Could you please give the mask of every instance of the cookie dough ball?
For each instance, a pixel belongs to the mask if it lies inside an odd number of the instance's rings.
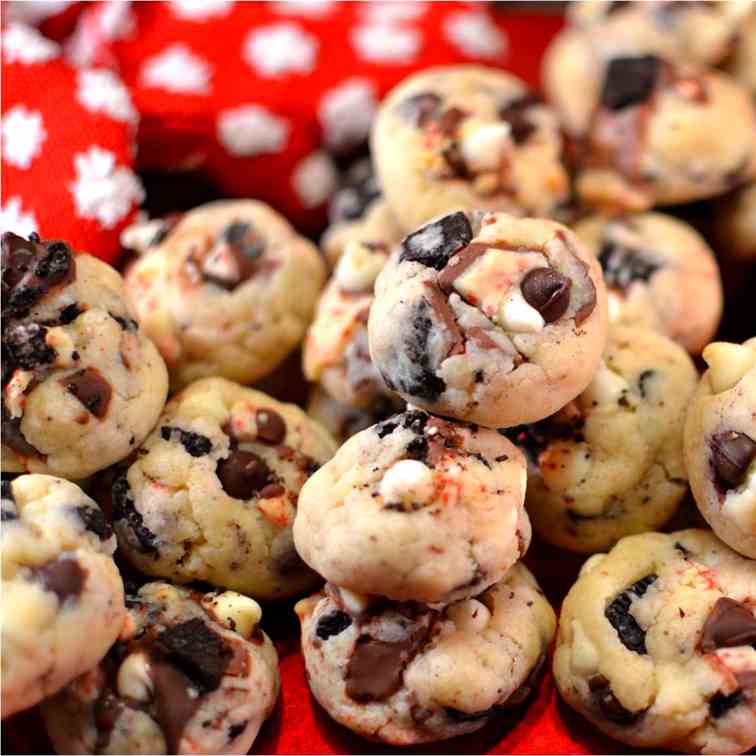
[[[562,606],[554,663],[554,678],[564,700],[609,736],[635,747],[690,753],[743,753],[756,746],[756,614],[756,563],[738,556],[707,530],[687,530],[668,534],[650,533],[623,538],[608,554],[596,555],[587,561]]]
[[[555,615],[530,572],[518,562],[505,577],[481,594],[438,609],[412,603],[395,603],[359,595],[329,584],[324,591],[300,602],[294,607],[302,622],[302,645],[309,686],[316,699],[336,721],[367,738],[399,746],[441,740],[481,729],[502,709],[522,703],[536,687],[539,673],[556,629]]]
[[[393,214],[384,198],[370,159],[366,158],[352,165],[346,173],[345,180],[342,186],[335,194],[329,206],[329,227],[319,241],[328,265],[334,268],[348,244],[352,242],[385,244],[389,247],[401,240],[403,235]]]
[[[120,637],[100,665],[82,675],[42,706],[45,725],[57,753],[96,754],[247,754],[261,726],[273,710],[280,686],[277,655],[272,642],[260,628],[261,609],[254,600],[230,591],[204,594],[159,582],[145,584],[136,594],[128,596],[129,616]]]
[[[110,527],[95,503],[74,483],[47,475],[33,474],[2,481],[2,527],[0,531],[0,545],[2,553],[2,653],[0,657],[2,680],[2,716],[6,717],[31,706],[60,689],[75,677],[98,663],[118,635],[126,614],[122,580],[112,558],[116,543]]]
[[[469,65],[431,68],[410,76],[388,94],[378,113],[372,135],[372,148],[376,169],[388,203],[406,232],[440,214],[462,207],[502,210],[522,215],[548,216],[569,198],[569,180],[562,161],[562,140],[555,114],[517,78],[498,70]]]
[[[597,368],[606,337],[607,319],[606,294],[598,262],[570,230],[549,220],[521,219],[501,213],[458,211],[433,221],[406,237],[378,278],[369,321],[370,352],[387,386],[408,401],[432,412],[496,428],[537,421],[557,411],[586,387]]]
[[[524,456],[503,436],[483,428],[445,421],[412,408],[352,437],[302,488],[293,530],[296,548],[303,560],[330,582],[360,593],[377,594],[401,601],[448,602],[475,595],[502,578],[508,569],[525,554],[531,537],[530,524],[524,510],[526,471]]]
[[[293,545],[291,530],[300,490],[306,479],[335,453],[336,445],[327,432],[296,406],[281,403],[264,394],[217,377],[195,382],[171,400],[131,466],[112,485],[114,527],[123,552],[142,573],[179,582],[199,580],[261,598],[270,599],[294,595],[313,586],[318,579],[299,559]]]
[[[199,378],[218,375],[244,383],[261,379],[273,371],[302,340],[325,279],[325,266],[315,246],[297,234],[283,218],[265,204],[251,200],[212,202],[185,214],[162,243],[131,266],[126,275],[127,293],[144,329],[155,342],[169,368],[172,387],[178,389]]]
[[[543,539],[573,551],[588,553],[605,550],[625,535],[658,529],[673,515],[688,489],[682,448],[685,413],[697,383],[696,368],[683,349],[663,336],[646,329],[612,326],[602,363],[587,389],[558,413],[541,422],[507,430],[507,436],[525,451],[529,464],[527,507],[535,529]]]
[[[739,31],[732,56],[729,58],[727,66],[729,72],[756,97],[756,10],[752,2],[745,2],[745,6],[751,11],[739,26]]]
[[[722,198],[715,207],[714,216],[715,233],[718,244],[718,248],[726,258],[740,260],[747,262],[756,260],[756,183],[751,183]]]
[[[709,368],[702,377],[688,411],[685,429],[685,458],[692,491],[699,509],[716,534],[732,548],[749,557],[756,559],[756,338],[752,338],[741,345],[716,341],[705,348],[703,356]]]
[[[610,322],[630,326],[643,326],[657,330],[677,342],[692,354],[698,354],[714,335],[722,314],[722,286],[717,262],[711,249],[701,235],[685,222],[660,213],[627,214],[610,220],[597,216],[583,220],[574,227],[575,233],[600,260],[607,289]]]
[[[50,473],[77,481],[124,458],[141,443],[156,421],[167,396],[167,373],[156,348],[132,318],[126,303],[122,278],[113,268],[93,257],[73,251],[62,241],[42,241],[33,233],[28,240],[11,233],[2,234],[2,472]]]

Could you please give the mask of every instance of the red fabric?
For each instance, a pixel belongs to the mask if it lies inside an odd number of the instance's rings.
[[[143,196],[140,182],[132,171],[135,148],[134,140],[137,117],[125,88],[110,70],[73,69],[60,58],[57,46],[29,27],[12,24],[3,29],[2,106],[2,206],[0,210],[0,230],[27,234],[35,230],[44,238],[64,238],[77,248],[94,253],[107,260],[114,260],[120,248],[119,232],[132,219]]]
[[[23,23],[37,27],[47,37],[57,41],[61,41],[71,34],[74,29],[79,15],[84,8],[85,2],[66,0],[55,0],[51,2],[44,0],[4,0],[1,7],[3,23]]]

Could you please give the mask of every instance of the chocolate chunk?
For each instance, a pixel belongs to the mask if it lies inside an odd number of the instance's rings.
[[[218,689],[231,655],[223,639],[200,618],[194,618],[168,628],[159,634],[156,640],[156,646],[167,661],[182,671],[198,689],[200,693],[206,693]]]
[[[438,127],[443,135],[450,138],[454,137],[461,124],[469,115],[466,111],[456,107],[452,107],[444,111],[438,119]]]
[[[256,409],[255,416],[255,420],[257,428],[257,438],[262,441],[269,444],[276,445],[282,443],[286,435],[287,430],[285,422],[279,414],[271,409],[268,408]]]
[[[222,235],[223,240],[230,244],[239,244],[243,242],[251,229],[250,224],[245,222],[232,222],[223,230]]]
[[[62,309],[58,318],[60,324],[65,325],[70,324],[83,312],[77,304],[70,304]]]
[[[251,498],[263,490],[272,480],[272,473],[265,461],[259,456],[253,452],[236,449],[226,458],[219,461],[217,466],[216,473],[225,492],[232,497],[245,500]]]
[[[429,444],[427,439],[420,435],[419,437],[412,439],[408,444],[405,452],[407,460],[408,459],[420,461],[424,463],[427,461],[428,457]]]
[[[240,284],[257,274],[278,265],[275,261],[263,259],[265,248],[264,242],[257,234],[250,223],[235,222],[225,228],[216,244],[204,253],[199,261],[199,269],[203,279],[228,291],[232,291]],[[192,259],[191,264],[196,265],[197,261]]]
[[[130,494],[130,487],[125,473],[114,481],[112,488],[113,512],[113,522],[124,521],[133,537],[129,538],[130,545],[142,553],[151,553],[157,557],[157,550],[158,537],[144,525],[141,513],[136,509],[134,501]]]
[[[11,481],[7,479],[2,479],[1,486],[1,517],[2,521],[8,521],[18,519],[18,513],[16,507],[15,499],[12,488]]]
[[[533,107],[541,104],[540,98],[533,94],[526,94],[506,104],[499,109],[499,118],[509,124],[511,137],[515,144],[519,145],[528,140],[536,128],[535,124],[530,120],[528,111]]]
[[[411,96],[403,100],[396,106],[395,111],[398,116],[404,120],[418,127],[423,127],[429,122],[437,119],[442,103],[442,98],[437,94],[430,92],[422,92]]]
[[[2,443],[9,447],[22,456],[27,457],[35,457],[39,458],[42,456],[37,449],[26,440],[21,430],[21,417],[11,417],[7,409],[4,398],[2,404]]]
[[[177,440],[192,457],[200,457],[209,454],[212,448],[212,442],[204,435],[189,431],[186,431],[178,427],[165,425],[161,427],[161,435],[162,439],[168,441],[173,440]]]
[[[110,538],[113,532],[111,526],[107,521],[104,514],[99,508],[87,506],[77,506],[74,510],[84,524],[85,529],[90,531],[97,535],[100,540],[104,541]]]
[[[337,610],[322,616],[319,620],[316,627],[316,636],[322,640],[327,640],[331,637],[339,634],[352,625],[352,618],[346,613],[342,611]]]
[[[648,100],[654,90],[661,66],[661,60],[655,56],[647,55],[636,57],[619,57],[611,60],[607,68],[600,100],[602,106],[613,111],[620,110],[629,106],[640,104]]]
[[[123,317],[109,312],[110,317],[114,319],[118,323],[122,330],[136,332],[139,328],[138,322],[133,319],[128,317]]]
[[[756,454],[756,442],[746,434],[734,431],[726,431],[713,436],[710,443],[712,464],[718,484],[726,491],[737,487],[743,482],[747,471]]]
[[[746,699],[741,690],[736,690],[731,694],[727,695],[721,692],[716,693],[709,701],[709,711],[713,719],[718,719],[724,716],[732,709],[742,704],[746,703]]]
[[[332,198],[329,205],[329,220],[332,224],[359,219],[363,216],[370,205],[382,195],[381,189],[369,159],[364,159],[355,163],[347,170],[341,187]]]
[[[462,210],[447,215],[422,227],[405,238],[401,245],[400,261],[413,261],[440,271],[445,267],[451,256],[465,247],[471,242],[473,234],[471,226],[466,214]]]
[[[127,707],[116,695],[107,689],[105,689],[102,695],[96,701],[93,708],[93,714],[97,736],[95,753],[103,753],[109,742],[111,734],[118,720]]]
[[[201,698],[194,689],[191,679],[186,676],[183,671],[170,663],[156,659],[151,662],[151,675],[154,686],[154,701],[156,716],[165,737],[168,753],[178,754],[186,751],[179,746],[185,728],[202,702]]]
[[[83,587],[87,574],[75,559],[60,558],[51,561],[41,566],[29,568],[33,578],[41,582],[45,590],[54,593],[61,604],[70,598],[75,598],[79,596]]]
[[[722,597],[717,600],[706,620],[702,632],[700,647],[705,654],[725,647],[748,646],[756,647],[756,618],[748,607],[728,597]]]
[[[60,384],[82,404],[91,414],[99,419],[105,418],[112,395],[112,387],[96,368],[86,368],[59,380]]]
[[[436,318],[442,326],[448,345],[446,349],[446,355],[462,354],[465,350],[465,337],[457,322],[456,317],[446,298],[438,287],[430,281],[424,281],[424,292]]]
[[[539,312],[547,323],[554,322],[563,316],[569,306],[572,281],[551,268],[545,267],[530,270],[523,279],[521,283],[521,290],[525,301]]]
[[[606,719],[618,725],[629,725],[635,723],[641,717],[644,712],[632,712],[626,709],[615,696],[611,689],[609,681],[605,676],[598,674],[590,678],[589,683],[589,688],[593,695],[596,702]]]
[[[651,574],[641,579],[621,593],[608,605],[605,611],[605,616],[617,633],[624,646],[634,652],[643,655],[647,654],[645,642],[646,631],[641,628],[629,611],[633,600],[644,595],[649,586],[656,581],[657,575]]]
[[[48,346],[45,340],[48,328],[34,323],[11,325],[4,330],[2,335],[3,343],[7,350],[8,356],[15,367],[28,371],[33,370],[39,366],[49,364],[55,361],[56,355],[55,350]]]
[[[648,282],[652,275],[662,267],[661,265],[650,258],[650,254],[610,241],[605,241],[601,248],[598,258],[603,270],[603,275],[607,286],[625,291],[635,281]]]

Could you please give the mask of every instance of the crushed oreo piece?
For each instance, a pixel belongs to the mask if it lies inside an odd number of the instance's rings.
[[[464,212],[459,211],[447,215],[422,227],[405,238],[401,245],[400,261],[411,261],[416,262],[439,271],[445,267],[451,256],[465,247],[472,241],[473,234],[469,219]]]
[[[620,640],[626,648],[636,653],[643,655],[647,654],[645,639],[646,632],[640,627],[635,619],[630,613],[630,608],[634,599],[643,596],[647,590],[657,579],[657,575],[651,573],[635,583],[617,596],[607,607],[605,611],[605,616],[617,633]]]
[[[605,241],[601,248],[598,258],[602,268],[605,282],[610,287],[625,291],[634,281],[648,282],[652,275],[663,266],[651,259],[647,253],[610,241]]]
[[[161,427],[161,436],[163,440],[168,441],[173,439],[178,440],[187,452],[194,457],[200,457],[209,454],[212,448],[212,443],[209,438],[201,434],[184,430],[178,427],[165,425]]]
[[[130,487],[125,473],[114,481],[112,486],[113,516],[113,522],[124,521],[129,530],[130,536],[129,540],[132,546],[141,553],[157,555],[158,537],[144,525],[141,513],[136,509],[134,501],[130,494]]]
[[[644,712],[632,712],[626,709],[616,697],[611,689],[609,681],[605,676],[598,674],[590,678],[589,683],[589,688],[595,700],[603,715],[610,721],[616,724],[627,726],[633,724],[638,721]]]
[[[320,617],[317,624],[315,634],[322,640],[327,640],[331,637],[339,634],[348,628],[352,623],[352,618],[346,613],[342,611],[336,610]]]
[[[118,323],[122,330],[127,331],[137,331],[139,328],[138,322],[129,317],[124,317],[109,313],[110,317]]]
[[[657,79],[661,69],[661,62],[659,58],[651,55],[633,57],[618,57],[610,61],[606,71],[600,101],[602,106],[613,111],[621,110],[627,107],[644,103],[649,99],[656,85]]]
[[[330,201],[329,210],[329,219],[332,224],[356,220],[362,217],[373,202],[381,197],[382,193],[377,178],[374,173],[370,159],[365,159],[359,161],[350,167],[345,174],[342,187],[338,190]]]
[[[35,323],[21,324],[10,324],[2,333],[3,345],[7,351],[5,358],[10,360],[13,369],[18,368],[22,370],[30,371],[40,366],[49,364],[54,362],[56,358],[56,351],[47,345],[46,340],[47,328]]]
[[[18,514],[15,499],[12,488],[11,481],[7,479],[3,478],[1,484],[1,507],[0,511],[2,521],[8,521],[18,519]]]
[[[540,98],[534,94],[529,93],[509,102],[500,108],[498,114],[499,118],[509,124],[512,141],[518,146],[528,140],[536,129],[535,123],[530,120],[529,112],[531,108],[541,104]]]
[[[730,711],[740,705],[745,703],[746,699],[742,691],[739,689],[728,695],[721,692],[716,693],[709,701],[709,711],[713,719],[718,719],[724,716]]]
[[[407,375],[399,377],[397,383],[399,390],[412,396],[416,396],[427,401],[435,401],[446,390],[446,383],[436,375],[431,365],[428,351],[429,341],[435,326],[431,316],[432,308],[425,299],[421,299],[410,322],[403,326],[403,336],[404,344],[403,351],[406,356]]]
[[[421,92],[404,99],[396,106],[395,111],[399,117],[413,125],[421,128],[430,122],[437,120],[442,107],[442,98],[437,94],[430,92]]]
[[[112,529],[104,514],[99,508],[87,506],[76,506],[75,512],[84,524],[85,529],[95,534],[102,541],[109,539],[113,533]]]

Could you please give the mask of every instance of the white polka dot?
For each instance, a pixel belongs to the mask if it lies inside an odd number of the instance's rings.
[[[9,197],[5,204],[0,207],[0,232],[10,231],[25,237],[38,230],[36,218],[32,212],[24,212],[22,208],[22,202],[21,197],[17,196]]]
[[[311,72],[315,66],[318,44],[317,39],[303,31],[299,26],[291,23],[282,23],[253,30],[245,40],[242,53],[245,61],[256,70],[259,75],[267,77],[274,77],[291,72],[306,74]]]
[[[146,86],[158,88],[171,92],[186,94],[208,94],[211,69],[209,64],[194,54],[186,44],[178,43],[171,46],[158,55],[147,60],[143,65],[141,71],[141,83]]]
[[[506,37],[485,12],[471,11],[452,14],[444,21],[444,32],[448,39],[466,55],[471,57],[490,58],[498,58],[506,52],[508,45]]]
[[[28,169],[34,158],[41,153],[42,145],[47,136],[41,112],[28,110],[24,105],[18,105],[5,112],[2,121],[2,158],[4,162],[19,168]]]
[[[132,208],[143,200],[144,194],[141,184],[133,172],[128,168],[117,165],[114,153],[93,145],[86,153],[79,153],[74,156],[74,164],[76,179],[69,187],[72,193],[78,215],[82,218],[96,219],[104,228],[112,228],[129,213]]]
[[[250,104],[221,112],[218,118],[217,127],[218,138],[229,154],[239,157],[247,157],[259,154],[280,152],[284,149],[289,132],[289,125],[287,121],[276,116],[258,105]]]
[[[77,99],[89,112],[103,113],[114,119],[130,123],[135,123],[138,117],[130,98],[127,88],[113,72],[103,69],[80,70],[77,77]]]
[[[333,162],[325,152],[320,151],[313,153],[299,162],[292,175],[292,181],[294,189],[305,208],[312,208],[322,204],[330,197],[337,185],[337,174]]]
[[[357,27],[351,31],[351,42],[359,56],[369,62],[406,64],[414,61],[419,51],[422,40],[420,32],[415,29],[405,28],[390,24],[371,24]]]
[[[4,63],[19,63],[28,64],[41,63],[56,58],[60,53],[60,46],[44,37],[32,28],[19,24],[10,24],[2,33],[2,44]]]
[[[233,0],[174,0],[170,3],[173,14],[179,18],[190,21],[201,22],[211,18],[224,17],[228,14],[234,5]]]
[[[297,15],[312,18],[321,18],[329,14],[335,4],[332,0],[280,0],[282,1],[270,3],[275,12],[284,15]]]
[[[325,141],[330,147],[335,148],[358,144],[368,136],[377,106],[374,84],[365,79],[350,79],[337,87],[325,92],[321,100],[318,115],[325,134]]]

